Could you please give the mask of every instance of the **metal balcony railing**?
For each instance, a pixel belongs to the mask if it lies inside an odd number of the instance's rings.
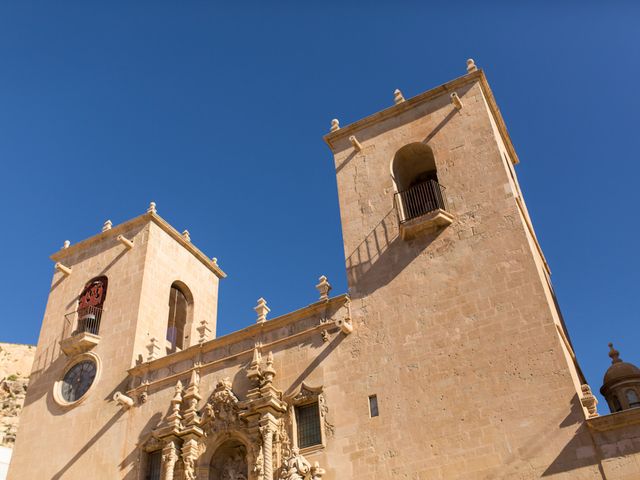
[[[394,200],[400,221],[402,223],[439,209],[447,211],[447,206],[444,192],[445,188],[434,180],[428,180],[401,192],[395,194]]]
[[[100,323],[103,310],[102,308],[93,306],[88,306],[66,315],[67,325],[69,326],[73,325],[77,318],[77,327],[70,335],[75,335],[81,333],[90,333],[95,335],[99,334]]]

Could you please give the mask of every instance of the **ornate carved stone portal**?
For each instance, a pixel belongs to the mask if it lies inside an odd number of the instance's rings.
[[[311,465],[296,448],[291,448],[289,419],[293,406],[283,399],[283,394],[272,384],[275,374],[273,353],[269,352],[264,360],[257,344],[252,359],[247,368],[247,377],[252,386],[246,394],[246,399],[240,400],[232,389],[232,383],[227,377],[217,381],[215,388],[202,407],[197,406],[201,399],[199,365],[194,365],[187,388],[178,382],[166,414],[145,446],[145,451],[151,451],[151,445],[162,447],[162,480],[276,480],[320,480],[325,471],[318,465]],[[314,390],[312,394],[317,396],[321,393]]]

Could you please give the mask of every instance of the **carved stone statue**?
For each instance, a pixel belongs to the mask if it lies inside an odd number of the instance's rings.
[[[305,457],[301,455],[298,448],[294,447],[291,452],[291,455],[283,462],[283,466],[281,474],[281,480],[303,480],[308,477],[311,469],[311,465]]]
[[[244,460],[240,455],[237,455],[228,459],[224,465],[223,469],[222,480],[248,480],[244,472],[246,471],[246,464]]]
[[[184,464],[184,476],[185,480],[196,480],[195,467],[195,463],[193,458],[189,457],[185,457],[183,458]]]

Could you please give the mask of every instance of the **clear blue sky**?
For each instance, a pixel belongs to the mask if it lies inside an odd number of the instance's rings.
[[[468,56],[485,69],[521,160],[517,170],[580,361],[595,391],[608,364],[607,342],[613,340],[624,358],[640,365],[638,220],[640,207],[638,137],[640,58],[640,8],[636,2],[567,2],[565,7],[482,2],[458,2],[445,10],[445,2],[394,2],[364,5],[324,2],[319,6],[264,2],[226,5],[212,2],[30,2],[23,0],[0,3],[0,218],[3,226],[0,238],[2,341],[36,343],[54,265],[47,257],[67,239],[76,242],[98,232],[106,218],[118,223],[144,212],[150,200],[156,200],[159,213],[180,230],[189,228],[194,243],[220,263],[230,276],[220,286],[219,334],[253,323],[255,299],[265,296],[275,316],[314,302],[317,276],[326,273],[338,294],[346,288],[335,178],[331,153],[321,139],[335,116],[344,125],[391,105],[393,89],[401,88],[407,98],[463,74]]]

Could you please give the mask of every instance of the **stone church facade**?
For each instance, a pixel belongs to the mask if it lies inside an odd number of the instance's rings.
[[[342,128],[335,119],[325,139],[335,158],[349,294],[331,295],[329,280],[320,277],[317,302],[273,319],[264,299],[257,301],[255,325],[216,339],[218,283],[226,276],[221,267],[160,217],[152,203],[146,213],[115,227],[106,221],[102,233],[74,245],[68,243],[52,257],[56,265],[8,479],[202,480],[495,479],[499,478],[640,479],[640,412],[631,397],[612,414],[598,416],[596,401],[580,369],[554,295],[548,267],[527,212],[514,169],[518,159],[484,74],[469,60],[466,75],[407,100],[396,90],[394,106]],[[634,366],[620,361],[617,351],[605,392],[627,392],[640,385]]]

